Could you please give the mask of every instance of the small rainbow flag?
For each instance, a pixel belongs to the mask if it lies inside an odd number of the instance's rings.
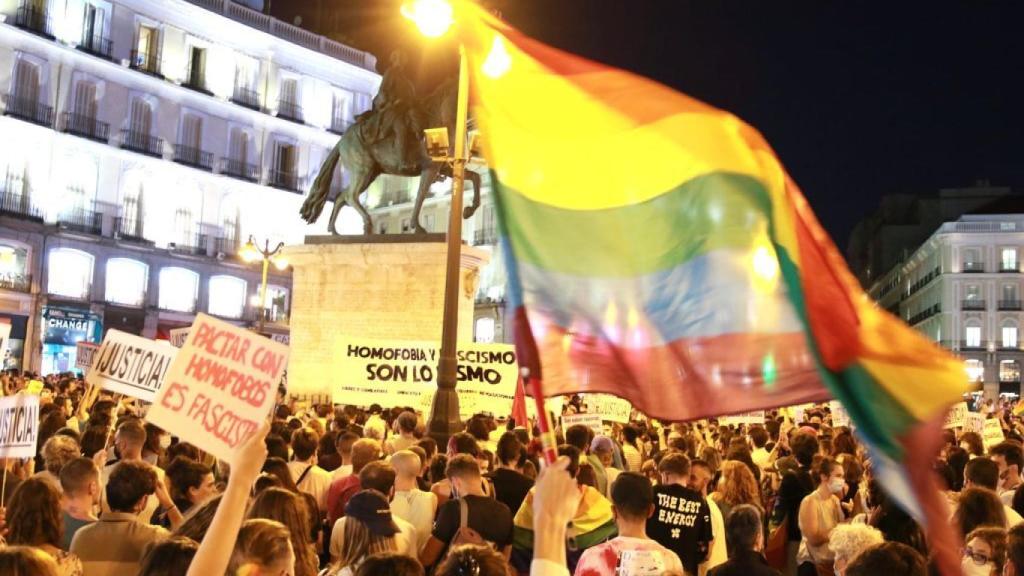
[[[963,364],[874,304],[863,292],[762,134],[736,117],[648,79],[563,52],[529,38],[470,3],[460,4],[460,36],[470,61],[472,109],[482,133],[498,209],[520,360],[530,371],[532,387],[543,381],[543,393],[608,392],[625,398],[649,415],[670,420],[684,420],[836,398],[841,401],[871,452],[875,473],[908,510],[937,527],[946,525],[930,471],[946,410],[968,389]]]

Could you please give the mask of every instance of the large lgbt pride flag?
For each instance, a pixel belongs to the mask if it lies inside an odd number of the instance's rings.
[[[937,519],[939,502],[929,470],[938,446],[938,428],[950,403],[959,400],[967,385],[963,364],[869,301],[763,136],[738,118],[643,77],[568,54],[531,39],[471,4],[462,4],[457,19],[471,70],[472,110],[483,134],[498,210],[520,358],[535,385],[543,381],[543,393],[606,392],[621,395],[650,416],[682,420],[834,398],[842,402],[872,454],[874,469],[893,495],[919,518]]]

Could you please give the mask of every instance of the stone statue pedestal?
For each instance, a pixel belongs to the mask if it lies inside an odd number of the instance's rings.
[[[341,336],[401,340],[425,340],[441,343],[447,247],[445,234],[420,234],[416,235],[331,236],[307,236],[305,244],[284,247],[284,255],[293,268],[290,325],[289,392],[293,394],[330,394],[335,377],[332,362],[336,337]],[[461,277],[459,297],[459,341],[472,341],[474,302],[480,268],[489,261],[489,252],[464,245],[461,252]]]

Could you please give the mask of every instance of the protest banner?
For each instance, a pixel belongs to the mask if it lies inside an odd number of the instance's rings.
[[[342,337],[336,341],[335,370],[333,397],[335,403],[362,406],[372,405],[417,407],[428,413],[436,387],[436,372],[439,355],[439,345],[433,342],[379,340]],[[466,419],[476,413],[489,412],[498,415],[510,415],[518,373],[518,369],[514,348],[506,344],[458,343],[457,386],[461,416]]]
[[[237,447],[268,417],[276,399],[277,386],[287,366],[289,348],[255,333],[200,313],[191,328],[147,414],[148,421],[220,459],[230,461]]]
[[[981,434],[983,430],[985,420],[984,415],[977,412],[967,412],[964,417],[963,432],[975,432]]]
[[[746,425],[757,424],[763,424],[765,419],[765,413],[762,409],[761,411],[756,411],[720,417],[718,420],[720,426],[748,424]]]
[[[585,413],[581,414],[562,414],[562,428],[563,434],[570,427],[576,425],[581,425],[586,426],[592,429],[596,435],[604,435],[604,431],[601,416],[595,413]]]
[[[963,427],[966,416],[968,412],[968,407],[966,402],[960,402],[953,405],[947,414],[943,428],[947,429],[959,427]]]
[[[584,402],[587,404],[588,412],[599,414],[603,420],[626,424],[630,422],[630,417],[632,410],[632,404],[628,401],[611,394],[593,394],[589,393],[584,396]]]
[[[184,344],[188,336],[190,328],[187,327],[183,328],[177,328],[169,330],[169,341],[171,345],[177,348],[181,348]]]
[[[36,455],[38,432],[39,397],[35,395],[19,394],[0,398],[0,458],[31,458]]]
[[[808,403],[797,405],[792,407],[793,420],[794,424],[798,425],[804,422],[805,415],[807,410],[813,408],[813,404]]]
[[[85,378],[87,384],[139,399],[148,402],[152,402],[171,365],[178,350],[161,342],[154,341],[111,328],[107,333]]]
[[[990,418],[983,421],[982,435],[983,443],[986,450],[1002,442],[1005,438],[1000,420],[995,418]]]
[[[91,366],[96,352],[100,349],[100,345],[85,341],[76,342],[76,356],[75,367],[87,372]]]
[[[838,400],[832,400],[830,403],[830,409],[832,416],[832,427],[849,427],[851,421],[848,413],[843,405]]]

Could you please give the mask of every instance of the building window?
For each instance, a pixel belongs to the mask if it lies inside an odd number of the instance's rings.
[[[1014,248],[1003,248],[1001,251],[1001,271],[1017,271],[1018,267],[1017,258],[1017,250]]]
[[[475,334],[476,332],[475,341],[479,343],[493,343],[495,335],[495,322],[493,318],[485,317],[476,319]]]
[[[107,262],[106,283],[106,300],[111,303],[134,307],[141,307],[144,303],[148,277],[148,266],[142,262],[136,260],[124,258],[112,258]]]
[[[198,293],[199,277],[197,273],[183,268],[173,267],[167,267],[160,270],[159,285],[159,308],[166,310],[190,313],[195,312]]]
[[[973,359],[969,359],[965,361],[965,370],[966,370],[969,382],[976,383],[984,382],[984,366],[981,360]]]
[[[264,311],[264,321],[273,323],[276,322],[281,322],[286,319],[287,315],[288,297],[288,290],[280,286],[268,285],[266,304]],[[255,303],[258,308],[259,292],[255,296]]]
[[[977,326],[969,326],[965,328],[965,346],[969,348],[976,348],[981,347],[981,327]]]
[[[58,248],[50,251],[48,266],[49,277],[47,289],[48,293],[52,295],[84,300],[89,298],[92,281],[94,259],[90,254],[77,250],[66,248]]]
[[[241,318],[244,310],[247,286],[244,280],[229,276],[213,276],[209,282],[209,313],[213,315],[228,318]]]
[[[1015,326],[1003,326],[1001,334],[1002,347],[1007,348],[1016,348],[1018,345],[1018,328]]]
[[[0,288],[25,292],[30,290],[30,279],[27,273],[28,249],[2,244],[0,244]]]
[[[1000,382],[1009,383],[1015,383],[1020,382],[1020,366],[1018,362],[1013,360],[1004,360],[1000,362],[999,369],[999,378]]]
[[[967,285],[965,291],[965,299],[970,300],[980,300],[980,289],[978,285]]]

